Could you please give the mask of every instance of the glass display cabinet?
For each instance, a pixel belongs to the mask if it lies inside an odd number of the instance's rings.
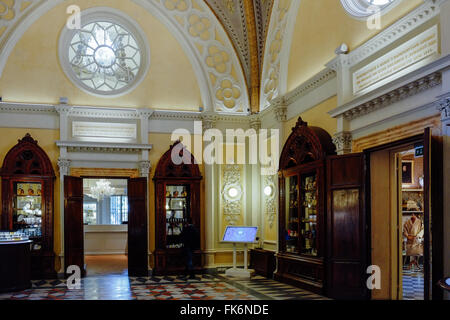
[[[53,243],[53,215],[54,183],[55,175],[51,162],[45,152],[38,145],[37,141],[28,134],[11,149],[5,157],[1,171],[2,185],[2,198],[1,229],[5,231],[17,232],[26,236],[32,241],[31,259],[32,275],[33,279],[55,278]]]
[[[325,165],[327,156],[335,154],[335,147],[329,134],[321,128],[310,127],[300,118],[282,151],[280,162],[279,181],[280,193],[279,198],[280,218],[279,225],[279,253],[277,254],[278,268],[274,279],[294,284],[314,292],[323,293],[324,288],[325,224],[326,203],[325,194]]]
[[[189,185],[166,185],[166,204],[165,208],[166,214],[166,248],[183,248],[183,243],[181,237],[184,225],[188,222],[190,215],[190,196]]]
[[[194,158],[183,146],[180,142],[176,142],[162,157],[158,163],[153,180],[155,184],[156,226],[156,237],[155,264],[154,273],[159,275],[166,274],[178,274],[183,272],[186,266],[183,248],[182,233],[184,225],[191,220],[199,232],[201,230],[200,219],[201,202],[200,195],[200,186],[202,178],[199,168]],[[193,259],[194,269],[199,272],[203,267],[202,259],[202,254],[200,248],[194,252]],[[181,157],[185,159],[192,159],[190,164],[181,163],[177,165],[172,162],[172,153],[174,148],[178,149]]]

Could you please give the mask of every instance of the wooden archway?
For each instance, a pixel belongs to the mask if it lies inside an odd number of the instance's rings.
[[[55,174],[51,161],[43,149],[39,146],[37,142],[28,132],[7,154],[3,162],[0,175],[2,179],[2,199],[1,228],[5,230],[16,230],[19,224],[14,214],[14,210],[18,204],[15,199],[17,194],[19,184],[40,184],[41,188],[39,196],[41,197],[40,202],[41,222],[40,235],[34,235],[29,239],[33,240],[32,263],[32,275],[34,279],[51,278],[55,278],[53,245],[54,241],[53,221],[54,209],[54,184]]]
[[[175,223],[173,219],[167,216],[172,211],[166,210],[167,202],[172,200],[172,194],[167,195],[168,191],[175,186],[180,187],[187,191],[183,201],[186,201],[186,210],[183,209],[183,213],[181,219],[175,219],[177,223],[185,223],[191,219],[197,230],[201,231],[201,201],[200,188],[202,177],[199,167],[193,155],[183,146],[181,142],[177,141],[161,158],[157,166],[154,178],[155,188],[156,243],[155,260],[155,274],[176,274],[184,271],[185,267],[184,254],[182,248],[174,248],[170,247],[171,241],[170,236],[167,231],[166,224]],[[196,250],[193,254],[193,266],[196,272],[201,270],[203,266],[202,259],[202,251]],[[182,162],[178,164],[174,163],[172,159],[173,152],[178,152],[179,157],[190,161]]]

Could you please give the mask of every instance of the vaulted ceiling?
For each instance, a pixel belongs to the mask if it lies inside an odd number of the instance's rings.
[[[275,0],[205,0],[210,7],[214,12],[224,27],[236,50],[246,77],[247,84],[251,91],[259,91],[260,77],[262,70],[265,43],[270,21],[272,7]],[[252,105],[259,103],[253,99]]]

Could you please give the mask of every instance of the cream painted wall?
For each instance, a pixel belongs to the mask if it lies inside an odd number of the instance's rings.
[[[58,103],[60,97],[68,97],[71,104],[116,107],[151,107],[157,109],[192,110],[196,112],[201,104],[200,91],[195,74],[190,63],[181,46],[164,25],[148,12],[130,0],[71,0],[59,5],[45,14],[31,26],[17,44],[9,58],[0,82],[0,94],[4,101],[42,103]],[[150,46],[151,60],[149,72],[140,86],[130,93],[118,98],[108,99],[92,96],[77,88],[65,75],[60,66],[58,55],[58,45],[59,37],[67,19],[66,8],[72,4],[79,5],[82,10],[90,7],[101,6],[106,6],[119,9],[136,21],[147,35]]]
[[[287,86],[288,91],[292,90],[324,68],[324,65],[335,57],[334,51],[340,44],[345,43],[349,46],[350,50],[354,49],[381,31],[381,30],[369,30],[365,20],[358,20],[349,15],[342,6],[339,0],[299,0],[301,2],[297,18],[292,41],[292,46],[290,54],[289,67]],[[382,16],[382,30],[388,26],[411,11],[424,1],[422,0],[403,0],[400,4]]]
[[[284,123],[284,136],[283,145],[287,140],[292,132],[292,129],[296,124],[300,115],[304,121],[308,122],[308,126],[314,126],[319,127],[325,130],[332,136],[336,132],[337,128],[337,120],[332,117],[327,113],[337,107],[337,97],[335,96],[319,104],[305,112],[298,115],[290,119]]]

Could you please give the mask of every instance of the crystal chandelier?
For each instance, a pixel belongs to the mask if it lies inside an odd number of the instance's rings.
[[[90,192],[89,196],[96,199],[100,201],[104,199],[106,197],[108,197],[114,194],[116,190],[114,189],[116,188],[111,187],[111,182],[104,179],[103,179],[96,182],[96,186],[90,188]]]

